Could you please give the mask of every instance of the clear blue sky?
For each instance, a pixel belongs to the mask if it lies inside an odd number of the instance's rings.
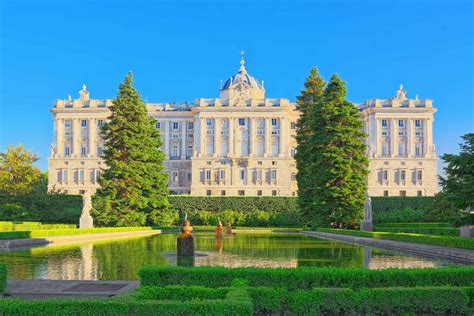
[[[69,93],[76,99],[83,83],[87,84],[93,98],[114,98],[118,84],[130,69],[134,72],[137,87],[147,102],[192,101],[199,97],[217,97],[220,80],[225,80],[238,70],[241,49],[245,48],[248,72],[265,82],[268,97],[284,97],[295,100],[311,67],[316,65],[325,77],[337,72],[347,83],[349,100],[359,102],[372,98],[387,98],[393,96],[400,83],[404,84],[409,97],[431,98],[438,111],[435,117],[434,136],[438,154],[457,151],[461,135],[474,131],[473,74],[473,1],[306,1],[225,1],[217,2],[195,1],[182,2],[132,1],[44,1],[0,0],[0,149],[4,149],[6,145],[22,143],[40,156],[39,167],[46,169],[52,135],[52,116],[49,111],[55,99],[66,99]]]

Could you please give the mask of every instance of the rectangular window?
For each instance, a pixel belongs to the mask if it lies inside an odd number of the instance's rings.
[[[157,129],[161,129],[161,122],[156,122],[155,126]]]
[[[417,191],[417,196],[422,196],[422,191],[420,190]]]
[[[63,170],[63,176],[62,180],[65,182],[69,181],[68,180],[68,170]]]
[[[211,196],[212,193],[211,190],[206,190],[206,194],[207,196]]]
[[[422,181],[422,178],[423,174],[422,170],[418,170],[417,173],[417,181]]]
[[[81,148],[81,156],[87,156],[87,147],[83,146]]]
[[[291,180],[294,181],[296,180],[296,174],[295,173],[291,173]]]
[[[173,146],[172,151],[172,157],[178,157],[179,155],[179,150],[178,146]]]
[[[277,194],[277,190],[272,190],[272,196],[276,196]]]
[[[98,156],[102,156],[104,155],[104,151],[103,147],[99,146],[97,149],[97,154]]]
[[[221,180],[225,180],[225,170],[220,170],[219,179]]]
[[[422,156],[423,152],[422,148],[422,144],[421,143],[417,143],[415,146],[415,156],[419,157]]]
[[[173,122],[172,125],[173,130],[178,130],[179,128],[179,122]]]
[[[240,180],[245,180],[245,169],[241,169],[239,173],[240,175]]]
[[[193,155],[193,148],[192,146],[188,146],[187,151],[187,156],[190,157]]]
[[[278,120],[276,118],[272,118],[271,121],[271,125],[273,126],[277,126]]]
[[[257,190],[257,196],[262,196],[262,190]]]
[[[212,127],[213,125],[213,120],[209,118],[207,119],[206,120],[206,124],[208,127]]]
[[[389,194],[388,190],[384,190],[383,192],[383,196],[388,197],[389,195]]]
[[[239,118],[238,120],[239,126],[245,126],[246,121],[245,118]]]
[[[386,119],[382,119],[382,122],[381,120],[382,127],[388,127],[388,121]]]
[[[400,173],[400,181],[405,181],[406,179],[406,172],[405,170],[401,170]]]
[[[384,181],[388,181],[388,172],[389,171],[385,170],[383,172],[383,179]]]
[[[98,180],[100,176],[100,170],[96,170],[96,174],[95,179]]]
[[[291,122],[291,129],[296,129],[296,122]]]
[[[401,190],[400,192],[399,190],[399,195],[403,197],[407,196],[406,195],[406,191],[405,190]]]
[[[225,190],[221,190],[221,196],[225,196],[226,195],[226,191]]]
[[[90,181],[93,182],[95,181],[95,173],[94,169],[90,169],[89,175],[90,173]]]
[[[65,156],[69,156],[71,151],[70,147],[68,146],[67,146],[64,148],[65,152],[64,151]]]
[[[241,196],[245,196],[245,191],[243,190],[238,190],[238,195]]]
[[[81,127],[87,127],[87,120],[81,120]]]
[[[84,181],[84,170],[80,170],[79,173],[79,181]]]
[[[178,182],[178,173],[177,171],[173,171],[172,176],[173,183],[174,182]]]
[[[64,121],[64,125],[66,128],[70,128],[72,123],[72,121],[68,119]]]
[[[97,121],[97,125],[98,127],[102,127],[104,124],[104,120],[100,119],[98,120]]]
[[[398,126],[402,128],[406,127],[405,126],[405,120],[398,120]]]
[[[206,180],[211,180],[211,170],[206,170]]]
[[[416,121],[415,119],[415,127],[420,128],[422,127],[421,120],[417,119]]]
[[[291,154],[290,153],[291,157],[295,157],[296,153],[296,149],[295,148],[291,148],[291,152],[290,150]]]
[[[271,173],[271,179],[272,181],[276,181],[277,179],[277,172],[276,170],[272,170]]]
[[[193,128],[193,122],[187,122],[187,128],[188,130],[192,130]]]

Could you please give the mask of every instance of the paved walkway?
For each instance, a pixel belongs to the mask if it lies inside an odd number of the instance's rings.
[[[69,298],[105,297],[114,296],[118,294],[136,289],[139,285],[139,281],[92,281],[48,280],[7,280],[7,288],[5,293],[5,297],[9,297],[29,299]]]
[[[351,243],[368,245],[379,248],[405,252],[429,257],[442,258],[458,262],[469,265],[474,265],[474,250],[454,248],[430,245],[404,242],[390,240],[378,239],[354,236],[320,232],[308,231],[302,231],[303,234],[325,239],[334,240]]]

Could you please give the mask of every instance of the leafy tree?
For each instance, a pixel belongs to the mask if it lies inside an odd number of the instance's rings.
[[[40,178],[41,172],[37,167],[32,164],[38,160],[37,156],[24,148],[21,144],[17,146],[9,145],[6,151],[0,153],[0,194],[10,196],[22,195],[30,192],[33,188],[33,184]]]
[[[312,212],[312,200],[314,192],[314,177],[309,173],[308,168],[311,162],[312,153],[309,147],[309,139],[313,136],[313,131],[310,127],[310,121],[313,109],[320,100],[324,91],[325,83],[324,79],[320,76],[316,67],[313,67],[304,84],[305,88],[297,98],[297,108],[300,112],[300,116],[297,123],[296,135],[297,149],[295,157],[297,170],[298,170],[296,177],[298,186],[298,204],[299,208],[303,214],[308,214]]]
[[[307,167],[307,176],[311,177],[313,186],[312,197],[312,211],[304,215],[316,225],[343,227],[356,227],[363,216],[363,209],[367,186],[368,160],[365,155],[366,147],[363,139],[367,136],[363,131],[363,126],[358,109],[351,103],[345,100],[346,94],[345,84],[337,75],[333,75],[326,87],[322,97],[318,104],[312,108],[310,123],[311,134],[308,151],[311,155],[311,160]]]
[[[169,209],[167,179],[163,166],[164,154],[160,149],[162,143],[159,130],[155,128],[156,120],[148,116],[146,107],[138,92],[132,85],[132,75],[130,72],[119,86],[118,96],[114,99],[109,120],[102,128],[102,136],[105,143],[104,160],[107,167],[99,178],[99,183],[101,187],[94,196],[92,213],[97,224],[107,226],[140,226],[146,224],[152,224],[159,221]]]
[[[468,207],[474,208],[474,133],[469,133],[461,137],[464,141],[460,145],[460,154],[445,154],[441,157],[447,165],[444,167],[445,177],[439,177],[442,188],[441,197],[451,209],[456,210],[464,209]]]

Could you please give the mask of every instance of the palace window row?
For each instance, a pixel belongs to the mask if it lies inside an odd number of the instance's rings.
[[[70,170],[66,169],[57,169],[57,183],[69,183],[69,175],[72,174],[72,179],[71,179],[73,183],[83,183],[85,182],[96,183],[100,176],[101,170],[99,169],[81,169],[79,168]]]
[[[394,173],[393,181],[397,183],[405,183],[407,180],[407,174],[406,170],[395,170]],[[421,170],[414,170],[412,173],[412,181],[413,183],[422,182],[423,180],[423,171]],[[384,183],[388,183],[390,179],[389,178],[389,174],[388,170],[381,170],[379,173],[379,182],[383,184]]]

